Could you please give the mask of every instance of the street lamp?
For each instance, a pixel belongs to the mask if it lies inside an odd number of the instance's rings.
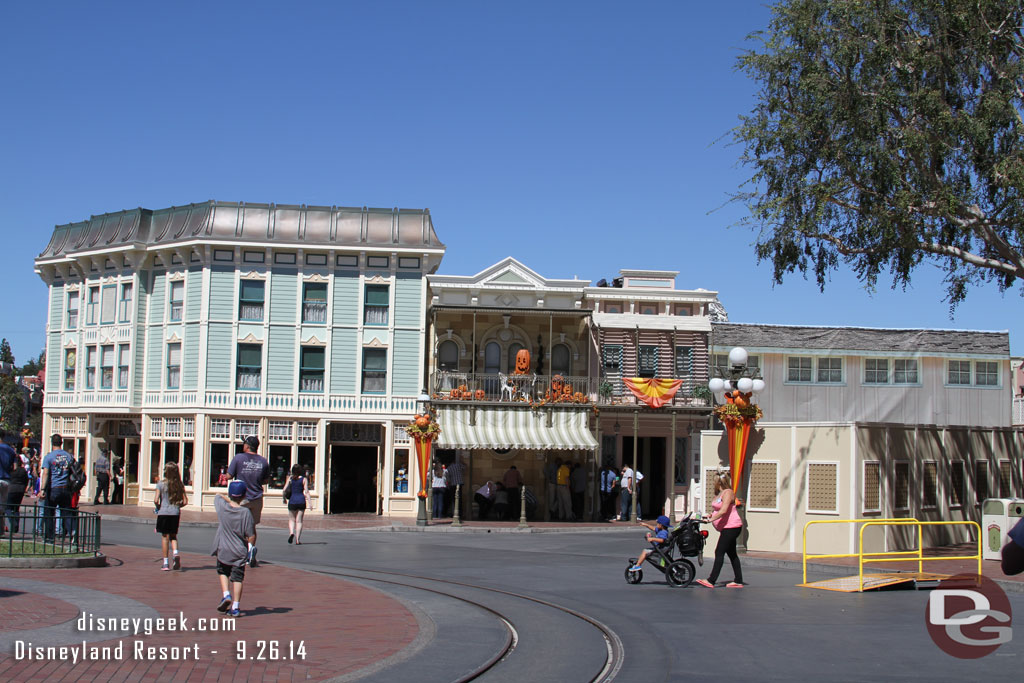
[[[427,526],[427,514],[428,478],[430,474],[431,449],[434,436],[440,431],[430,412],[431,402],[430,396],[424,388],[417,400],[418,411],[407,429],[414,442],[418,464],[420,487],[417,495],[418,499],[417,526]]]

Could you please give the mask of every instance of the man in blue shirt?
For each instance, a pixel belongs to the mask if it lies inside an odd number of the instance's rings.
[[[70,475],[74,457],[62,448],[63,439],[58,433],[51,436],[52,451],[45,455],[41,463],[41,472],[40,495],[44,500],[44,532],[45,542],[54,542],[54,513],[56,506],[61,508],[61,525],[63,535],[70,534],[71,508],[71,500]]]
[[[1001,554],[1001,566],[1005,575],[1014,575],[1024,572],[1024,519],[1020,519],[1008,534],[1010,539],[1007,544],[1003,547]]]
[[[228,473],[231,478],[244,482],[246,487],[245,498],[241,503],[242,506],[248,508],[253,518],[254,530],[252,536],[252,541],[249,545],[247,561],[250,567],[257,567],[255,539],[256,539],[255,525],[260,522],[264,495],[263,487],[270,478],[270,468],[268,460],[258,454],[259,440],[256,436],[250,435],[243,440],[243,452],[236,455],[229,465]]]
[[[1,440],[8,435],[5,430],[0,430],[0,537],[5,528],[6,510],[6,505],[8,497],[10,477],[14,469],[15,460],[19,457],[12,447]]]

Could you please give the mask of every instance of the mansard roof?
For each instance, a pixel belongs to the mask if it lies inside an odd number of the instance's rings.
[[[225,243],[274,243],[328,247],[375,246],[387,248],[445,248],[437,237],[428,209],[393,209],[222,202],[212,201],[156,210],[140,208],[94,216],[87,220],[55,227],[50,242],[37,259],[45,261],[90,252],[122,248],[147,249],[198,241]]]
[[[957,354],[1010,356],[1009,335],[1008,331],[984,331],[928,329],[898,329],[851,327],[825,327],[724,323],[712,324],[713,345],[718,348],[740,346],[749,349],[778,349],[790,351],[805,350],[883,352],[926,354]]]

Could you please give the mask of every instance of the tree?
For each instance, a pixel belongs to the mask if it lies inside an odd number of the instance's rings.
[[[15,383],[12,376],[3,374],[0,378],[0,428],[11,433],[20,432],[23,422],[25,406],[24,401],[24,393],[21,387]]]
[[[972,286],[993,281],[1004,291],[1024,274],[1024,57],[1021,0],[782,0],[774,8],[769,30],[751,35],[761,46],[740,56],[737,67],[760,85],[755,106],[734,131],[734,140],[744,146],[742,163],[753,172],[739,196],[751,212],[746,222],[760,229],[756,244],[758,260],[771,260],[776,284],[791,272],[812,273],[823,291],[830,273],[845,262],[868,288],[874,288],[883,269],[891,274],[893,287],[907,285],[915,268],[926,261],[939,263],[946,272],[947,298],[953,309]]]
[[[13,366],[15,363],[13,352],[7,339],[3,338],[0,342],[0,363],[8,363]]]

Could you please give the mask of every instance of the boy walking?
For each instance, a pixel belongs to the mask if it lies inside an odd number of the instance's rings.
[[[228,495],[220,494],[215,499],[215,507],[218,518],[218,526],[211,555],[217,556],[217,571],[222,593],[222,597],[217,609],[235,618],[240,616],[239,604],[241,599],[248,549],[255,540],[255,527],[251,512],[240,504],[246,496],[246,484],[241,481],[232,481],[228,487]]]

